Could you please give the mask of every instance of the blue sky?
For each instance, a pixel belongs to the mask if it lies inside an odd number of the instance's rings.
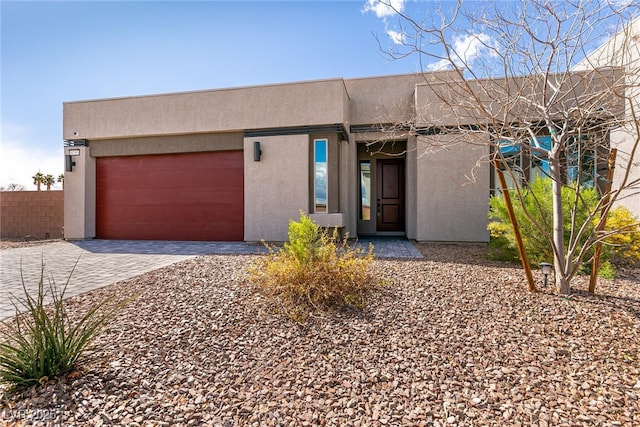
[[[384,54],[376,38],[387,48],[402,40],[397,17],[374,0],[312,1],[58,1],[0,1],[1,114],[0,143],[0,186],[18,182],[30,190],[35,189],[31,178],[38,170],[56,176],[63,172],[62,103],[68,101],[187,91],[343,77],[348,78],[420,72],[419,57],[413,55],[394,61]],[[480,30],[469,33],[451,33],[453,48],[471,61],[491,58],[481,43],[493,44],[494,40]],[[416,19],[439,19],[434,8],[453,9],[455,3],[444,1],[387,0]],[[442,69],[442,61],[428,59],[422,64],[425,70]],[[505,10],[517,7],[518,2],[498,1],[497,5]],[[489,3],[465,1],[464,6],[472,10]],[[600,24],[602,34],[607,35],[612,31]]]
[[[357,77],[417,72],[417,57],[393,62],[383,55],[373,34],[385,39],[386,17],[374,10],[367,11],[363,1],[257,1],[198,1],[101,1],[1,1],[1,112],[0,187],[15,182],[35,190],[31,178],[38,170],[56,176],[63,172],[62,103],[66,101],[127,96],[341,77]]]

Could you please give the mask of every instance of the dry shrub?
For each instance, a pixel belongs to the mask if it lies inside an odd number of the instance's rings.
[[[282,310],[294,321],[304,321],[311,312],[347,306],[359,308],[364,307],[371,292],[382,283],[372,268],[373,256],[373,245],[369,245],[367,250],[351,246],[346,238],[341,239],[335,229],[330,233],[316,224],[307,216],[301,212],[300,222],[290,221],[288,232],[289,241],[281,248],[267,245],[269,253],[248,268],[248,280],[274,302],[278,311]]]

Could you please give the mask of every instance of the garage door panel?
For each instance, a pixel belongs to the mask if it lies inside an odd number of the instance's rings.
[[[141,238],[137,240],[168,240],[197,241],[201,240],[218,241],[237,241],[237,234],[231,228],[232,224],[225,224],[221,223],[214,226],[207,226],[199,227],[187,226],[183,223],[175,223],[173,224],[166,224],[167,228],[161,238],[151,237]],[[157,230],[154,224],[144,223],[139,224],[133,224],[141,236],[154,236]],[[105,228],[105,233],[116,235],[122,232],[122,227],[110,226]],[[114,237],[117,239],[132,239],[128,236]],[[211,235],[215,236],[215,238],[202,238]]]
[[[110,188],[133,189],[141,189],[146,188],[150,190],[164,188],[175,188],[188,189],[195,183],[199,183],[197,188],[207,188],[209,183],[212,181],[218,184],[218,188],[222,185],[236,185],[237,179],[242,177],[242,170],[223,168],[212,171],[192,170],[188,170],[176,172],[157,170],[129,171],[122,171],[116,172],[110,171],[102,177],[109,180]],[[155,176],[150,182],[149,175]]]
[[[243,240],[244,217],[243,194],[243,155],[241,151],[98,158],[96,164],[96,223],[97,237],[111,239],[196,240]]]

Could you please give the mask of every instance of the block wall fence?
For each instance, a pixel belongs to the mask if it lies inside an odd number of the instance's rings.
[[[28,238],[41,239],[56,239],[63,238],[64,214],[64,192],[59,190],[49,191],[20,191],[0,192],[0,239],[24,239]]]

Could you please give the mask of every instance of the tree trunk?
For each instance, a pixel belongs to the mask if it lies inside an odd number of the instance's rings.
[[[567,267],[564,252],[564,222],[562,206],[562,171],[559,159],[559,152],[553,152],[553,157],[549,163],[552,182],[553,230],[554,262],[554,267],[555,281],[557,292],[563,295],[570,295],[570,287],[566,277],[566,273]]]

